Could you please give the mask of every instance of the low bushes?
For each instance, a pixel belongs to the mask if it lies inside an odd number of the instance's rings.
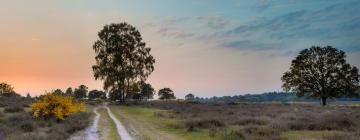
[[[249,124],[256,125],[264,125],[268,124],[268,118],[260,117],[243,117],[245,118],[241,118],[237,120],[232,124],[237,125],[251,125]]]
[[[5,106],[4,112],[7,113],[11,113],[24,112],[24,108],[19,106],[7,106],[6,108]]]
[[[85,111],[85,106],[83,103],[79,103],[69,97],[47,96],[46,96],[32,105],[32,112],[26,112],[23,107],[26,106],[24,101],[29,99],[15,97],[13,98],[9,98],[4,102],[2,102],[4,98],[0,98],[0,104],[5,105],[4,110],[0,112],[0,139],[3,140],[45,140],[52,139],[57,140],[68,139],[70,135],[78,131],[87,127],[90,123],[90,114],[81,111]],[[20,104],[16,104],[17,101]],[[7,114],[12,113],[14,114]]]
[[[35,124],[31,121],[27,121],[25,122],[22,124],[21,124],[20,128],[21,126],[21,129],[25,132],[33,132],[35,128]]]
[[[31,106],[30,105],[33,101],[33,99],[24,97],[18,97],[14,96],[16,97],[0,97],[0,107],[13,106],[27,107]]]
[[[30,113],[20,112],[21,113],[12,114],[8,116],[0,118],[1,119],[0,124],[0,139],[9,140],[41,140],[56,139],[60,140],[69,138],[71,134],[72,134],[87,127],[90,123],[90,114],[82,112],[76,113],[71,115],[62,121],[56,121],[56,118],[42,119],[34,119]]]
[[[65,129],[67,133],[71,134],[79,130],[81,130],[85,128],[89,125],[90,121],[90,114],[88,113],[82,112],[78,112],[80,113],[76,113],[70,116],[63,122],[64,126],[64,130]]]
[[[358,140],[360,136],[359,132],[358,134],[354,134],[343,132],[341,133],[336,133],[333,135],[325,136],[324,135],[323,140]]]
[[[198,104],[175,101],[162,102],[160,101],[151,101],[149,102],[144,102],[130,103],[127,105],[133,105],[145,107],[165,109],[167,113],[154,113],[154,115],[160,118],[170,118],[169,116],[174,116],[171,118],[176,119],[181,120],[184,129],[189,132],[204,132],[196,130],[204,129],[209,132],[209,137],[215,137],[222,136],[225,140],[238,139],[271,139],[275,140],[280,139],[280,134],[290,131],[313,131],[325,131],[329,130],[339,132],[345,132],[352,137],[358,136],[357,132],[360,125],[360,108],[348,106],[328,106],[324,107],[316,105],[296,103],[297,104],[289,103],[247,103],[227,104],[223,103],[209,104],[204,103]],[[339,134],[335,137],[342,137],[346,134]],[[231,129],[235,127],[236,129]]]
[[[203,128],[220,127],[225,126],[224,122],[220,121],[221,120],[211,119],[207,119],[205,120],[200,119],[196,120],[190,120],[185,123],[185,128],[186,126],[187,131],[192,132],[190,131],[195,131],[197,127],[198,128]]]
[[[223,134],[223,139],[226,140],[245,140],[245,135],[243,131],[239,130],[233,130],[228,133],[224,135]]]

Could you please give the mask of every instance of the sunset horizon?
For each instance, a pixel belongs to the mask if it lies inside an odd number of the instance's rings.
[[[188,1],[176,0],[170,1],[160,0],[151,2],[143,0],[139,1],[124,0],[120,1],[109,0],[103,1],[68,0],[56,1],[34,0],[36,1],[0,1],[0,23],[0,59],[3,60],[0,71],[0,81],[12,85],[17,92],[24,96],[28,93],[34,97],[56,89],[65,90],[69,87],[75,88],[81,85],[86,85],[90,90],[94,89],[103,90],[103,81],[94,79],[92,67],[95,63],[95,53],[92,47],[97,38],[98,32],[106,25],[125,22],[131,24],[139,30],[147,47],[152,48],[151,52],[155,59],[155,70],[148,78],[147,82],[154,86],[156,91],[164,87],[168,87],[174,90],[178,98],[183,98],[188,92],[200,97],[227,96],[249,94],[256,94],[275,91],[283,91],[281,77],[289,68],[292,59],[298,55],[301,50],[315,46],[332,46],[346,52],[347,60],[353,66],[360,67],[360,55],[359,38],[360,15],[352,14],[359,12],[360,2],[355,0],[333,1],[322,0],[318,1],[294,1],[290,0],[274,1],[267,0],[245,1],[232,0],[224,2],[214,0],[206,1]]]

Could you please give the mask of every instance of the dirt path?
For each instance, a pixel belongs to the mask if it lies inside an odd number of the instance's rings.
[[[98,113],[101,115],[98,126],[98,130],[99,140],[120,140],[120,136],[118,134],[117,130],[116,125],[112,119],[110,117],[106,108],[101,107],[101,108],[98,109]]]
[[[93,109],[94,114],[96,114],[96,115],[92,124],[90,127],[86,128],[84,132],[81,132],[82,134],[75,135],[68,140],[96,140],[113,138],[117,139],[121,138],[121,140],[133,140],[133,139],[122,124],[115,116],[107,105],[102,105],[104,106],[99,106]],[[108,123],[112,122],[114,123],[116,127],[111,128],[110,126],[106,126],[107,131],[106,129],[100,126],[102,125],[99,126],[100,120],[102,120],[101,123],[107,122]],[[100,109],[105,109],[107,114],[103,114],[105,112],[102,112],[102,115],[97,111]],[[116,131],[119,136],[119,137],[110,135],[110,134],[114,134],[109,132]],[[105,129],[99,131],[98,129]],[[109,130],[111,129],[117,129],[115,130]],[[104,125],[109,125],[107,124],[106,124]]]
[[[97,130],[98,132],[97,128],[100,117],[100,115],[97,111],[98,108],[95,108],[93,112],[96,114],[95,119],[94,117],[94,121],[91,127],[87,128],[85,131],[85,136],[86,140],[99,140],[99,136]]]
[[[108,106],[103,106],[106,108],[111,119],[115,122],[118,134],[119,134],[122,140],[132,140],[132,138],[125,128],[118,119],[117,119]]]

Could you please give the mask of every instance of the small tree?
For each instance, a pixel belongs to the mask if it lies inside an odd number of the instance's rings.
[[[70,87],[66,89],[65,94],[67,96],[73,96],[74,92],[73,94],[73,89]]]
[[[74,97],[77,99],[85,99],[87,96],[88,91],[88,87],[87,87],[84,85],[80,85],[79,87],[75,89],[74,93]]]
[[[190,100],[190,101],[195,99],[195,98],[194,94],[190,93],[191,94],[187,94],[185,97],[185,100]]]
[[[315,46],[308,49],[306,49],[300,52],[300,54],[293,60],[291,64],[290,71],[284,73],[282,79],[283,83],[283,88],[288,91],[293,91],[299,96],[305,96],[317,97],[321,98],[322,105],[326,105],[327,98],[334,98],[346,96],[356,96],[356,89],[358,88],[359,80],[359,76],[357,67],[352,66],[346,62],[346,56],[344,52],[330,46],[322,47]]]
[[[97,90],[93,90],[89,92],[88,98],[89,100],[100,99],[106,99],[106,93],[102,91]]]
[[[66,94],[60,89],[57,89],[52,92],[52,93],[56,95],[63,96]]]
[[[26,98],[31,99],[32,98],[30,94],[28,92]]]
[[[4,93],[13,93],[14,91],[12,86],[6,83],[2,82],[1,84],[0,82],[0,96],[3,96]]]
[[[151,85],[151,84],[146,83],[142,83],[140,87],[141,91],[140,94],[142,99],[148,100],[149,99],[153,99],[153,95],[155,94],[155,90],[154,89]]]
[[[160,89],[158,92],[158,95],[160,100],[165,100],[176,99],[174,92],[169,88],[162,88],[164,89]]]

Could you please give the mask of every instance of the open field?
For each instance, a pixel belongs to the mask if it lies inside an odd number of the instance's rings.
[[[236,104],[232,105],[222,104],[193,104],[182,102],[161,102],[155,101],[153,102],[132,104],[128,106],[110,106],[114,113],[125,125],[134,137],[141,139],[186,139],[190,140],[203,139],[259,139],[294,140],[339,140],[337,139],[356,140],[360,135],[358,128],[360,125],[360,108],[355,106],[330,106],[324,107],[316,105],[300,104],[261,103],[247,104]]]
[[[87,127],[91,119],[90,113],[85,112],[81,113],[77,113],[69,117],[65,120],[60,122],[53,119],[35,119],[31,114],[31,109],[29,105],[32,101],[27,101],[22,98],[2,98],[1,103],[3,105],[0,109],[0,140],[46,140],[50,139],[59,140],[66,139],[77,132]],[[89,109],[93,108],[90,105],[88,108]]]

